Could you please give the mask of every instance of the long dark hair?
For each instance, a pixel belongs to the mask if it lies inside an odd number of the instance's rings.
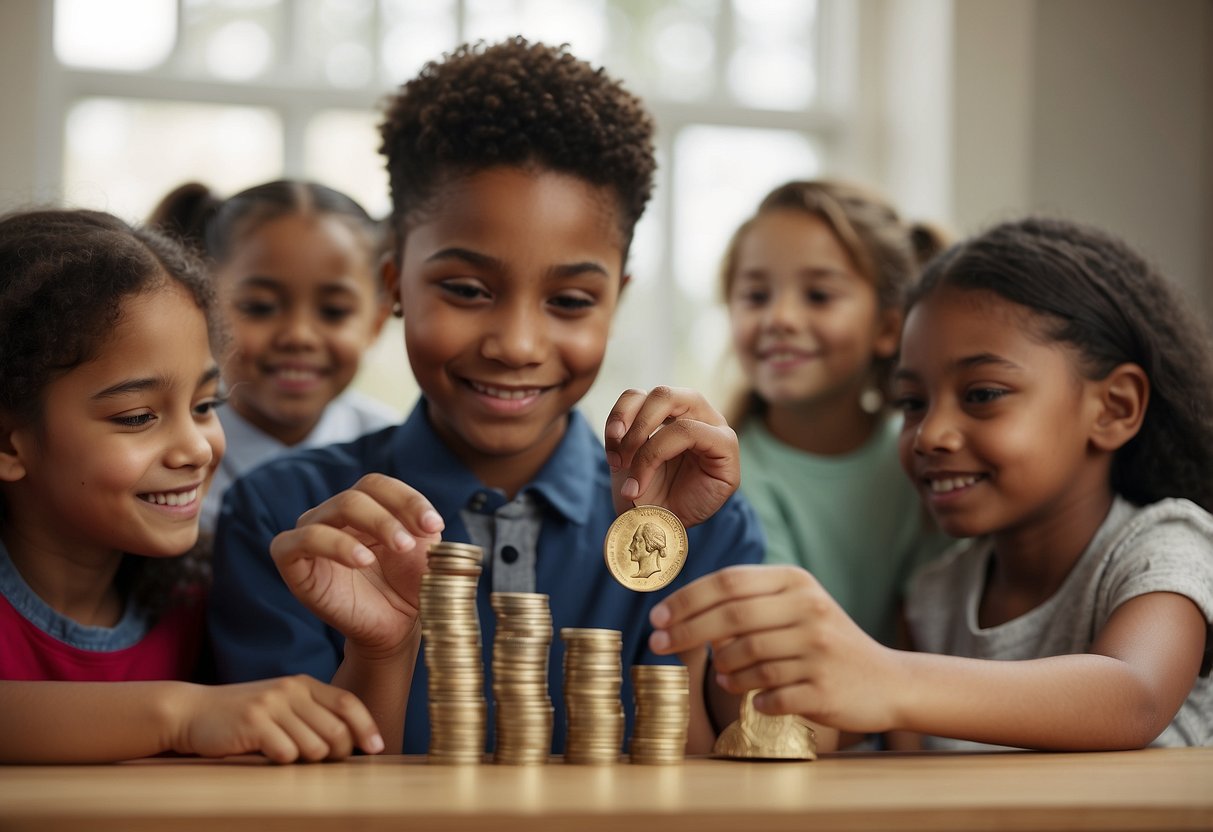
[[[1003,224],[953,247],[930,264],[908,302],[911,307],[941,286],[990,291],[1041,316],[1046,336],[1074,347],[1081,357],[1081,371],[1089,379],[1104,379],[1118,364],[1137,363],[1150,379],[1150,398],[1140,432],[1115,454],[1111,471],[1112,489],[1137,505],[1148,504],[1167,497],[1183,497],[1213,511],[1213,349],[1203,324],[1190,313],[1191,306],[1172,284],[1124,242],[1094,227],[1057,219],[1029,218]]]

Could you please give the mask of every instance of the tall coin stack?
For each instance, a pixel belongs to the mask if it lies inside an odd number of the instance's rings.
[[[565,762],[580,764],[612,764],[618,761],[623,739],[625,718],[621,700],[622,668],[621,656],[622,640],[620,631],[604,629],[562,628],[560,634],[565,646],[563,671],[564,693],[568,724],[565,754]]]
[[[689,671],[684,665],[634,665],[631,669],[635,702],[635,722],[630,745],[631,762],[641,764],[669,764],[681,762],[685,755],[690,711],[689,698]]]
[[[553,709],[548,689],[548,667],[553,628],[548,595],[535,593],[495,592],[489,596],[497,621],[493,650],[493,692],[496,705],[495,723],[496,727],[495,762],[505,764],[541,764],[547,762],[551,752]]]
[[[485,748],[486,716],[480,627],[476,604],[477,583],[482,570],[482,550],[478,546],[444,541],[430,545],[428,552],[428,571],[422,575],[420,601],[426,664],[429,676],[428,684],[430,728],[429,760],[435,764],[481,763]]]

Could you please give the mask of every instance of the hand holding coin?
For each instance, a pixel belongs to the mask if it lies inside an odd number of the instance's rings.
[[[633,508],[618,516],[608,530],[604,543],[604,558],[613,577],[622,585],[635,591],[647,592],[659,589],[669,584],[679,573],[685,563],[688,546],[685,528],[673,513],[663,507],[646,505]]]
[[[740,482],[740,455],[737,437],[722,415],[697,391],[661,386],[650,391],[628,390],[619,397],[607,419],[604,437],[608,462],[611,468],[616,510],[622,513],[638,504],[663,506],[673,513],[684,526],[692,526],[712,516],[736,490]]]

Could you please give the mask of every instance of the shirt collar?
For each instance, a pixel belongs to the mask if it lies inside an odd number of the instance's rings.
[[[567,428],[561,442],[534,479],[521,490],[535,492],[567,520],[582,525],[591,517],[596,492],[603,480],[609,480],[604,449],[582,414],[571,410]],[[405,482],[424,483],[424,495],[436,506],[463,507],[475,492],[486,487],[456,457],[434,430],[428,418],[426,400],[422,397],[397,432],[393,440],[392,455],[395,469],[404,473]]]

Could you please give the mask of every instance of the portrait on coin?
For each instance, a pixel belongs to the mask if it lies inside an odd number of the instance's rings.
[[[657,524],[645,522],[636,529],[629,547],[630,559],[636,563],[637,571],[633,578],[647,578],[662,571],[660,561],[666,557],[666,549],[667,543],[664,531]]]

